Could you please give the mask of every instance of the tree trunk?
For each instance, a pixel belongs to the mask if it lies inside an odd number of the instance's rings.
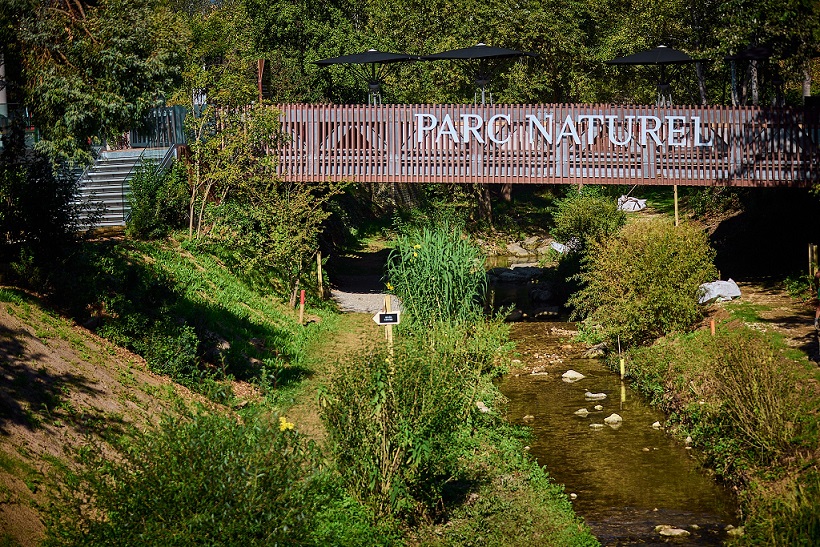
[[[708,104],[708,100],[706,91],[705,78],[703,67],[701,62],[696,62],[696,72],[701,102],[704,106]]]
[[[475,188],[477,192],[479,217],[491,226],[493,225],[492,206],[491,197],[488,185],[486,184],[476,184]]]
[[[511,202],[512,183],[504,183],[501,187],[501,195],[502,199],[506,202]]]

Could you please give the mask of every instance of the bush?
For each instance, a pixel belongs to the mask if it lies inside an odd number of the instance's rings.
[[[438,322],[461,322],[474,321],[480,317],[483,309],[483,297],[486,290],[486,275],[484,269],[484,256],[480,248],[464,237],[456,226],[443,222],[431,228],[406,228],[397,236],[395,246],[388,257],[387,270],[388,288],[401,300],[403,311],[407,313],[406,327],[422,332]]]
[[[169,171],[159,172],[154,162],[147,162],[138,169],[130,182],[131,192],[129,197],[130,213],[127,224],[127,235],[140,239],[152,239],[164,237],[172,230],[184,226],[187,217],[188,191],[187,175],[183,164],[175,161]]]
[[[306,443],[286,420],[250,416],[238,421],[236,417],[199,414],[183,419],[166,417],[158,429],[141,436],[124,449],[121,463],[111,463],[100,456],[89,458],[87,471],[76,476],[69,475],[62,499],[54,508],[46,545],[255,545],[310,544],[315,523],[314,516],[326,501],[319,478],[318,456],[312,444]]]
[[[556,203],[556,210],[553,216],[554,225],[551,231],[551,235],[560,241],[573,247],[582,252],[591,244],[600,242],[615,233],[625,224],[626,218],[625,213],[617,208],[617,202],[611,198],[600,195],[599,191],[595,187],[587,186],[580,190],[570,189],[567,196]]]
[[[646,343],[666,334],[685,331],[701,318],[701,309],[697,303],[699,284],[716,279],[717,272],[713,264],[714,252],[709,245],[706,234],[696,225],[685,224],[675,227],[672,222],[661,219],[645,219],[628,225],[612,238],[593,245],[583,263],[583,270],[579,277],[584,287],[572,296],[568,302],[574,307],[573,318],[584,318],[582,330],[593,338],[614,340],[619,336],[622,343],[629,345]]]
[[[3,146],[0,150],[0,266],[0,280],[8,284],[9,279],[3,279],[4,274],[10,274],[11,281],[41,292],[51,291],[56,278],[62,276],[62,262],[72,249],[79,227],[78,222],[80,207],[73,203],[77,187],[77,176],[64,166],[55,167],[50,158],[25,146],[23,128],[14,124],[11,129],[2,135]],[[12,267],[7,270],[3,263],[8,263]]]
[[[443,360],[418,346],[412,348],[398,347],[392,359],[383,351],[373,351],[339,364],[333,378],[320,394],[322,417],[327,429],[333,453],[347,486],[354,495],[367,503],[381,516],[393,514],[410,518],[430,514],[439,501],[444,483],[455,471],[452,445],[467,416],[476,388],[477,373],[470,364]]]
[[[742,189],[727,187],[708,187],[704,188],[690,187],[686,189],[687,203],[695,218],[707,217],[711,216],[724,214],[732,211],[736,211],[742,209]]]

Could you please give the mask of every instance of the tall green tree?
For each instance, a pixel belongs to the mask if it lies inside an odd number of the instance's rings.
[[[25,8],[14,38],[23,53],[23,85],[26,91],[26,99],[42,138],[38,146],[50,155],[79,159],[87,157],[92,139],[98,137],[114,139],[142,119],[147,109],[162,102],[163,96],[178,84],[187,32],[179,17],[160,0],[27,0],[19,5]]]

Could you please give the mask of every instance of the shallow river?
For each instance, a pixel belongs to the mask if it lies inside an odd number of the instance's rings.
[[[737,524],[735,498],[702,472],[691,451],[662,430],[651,427],[654,422],[665,423],[663,414],[652,409],[638,394],[627,387],[622,390],[620,379],[598,360],[566,359],[559,364],[547,365],[547,374],[507,375],[498,386],[510,400],[508,417],[511,422],[532,426],[531,452],[556,481],[565,485],[568,494],[578,495],[573,504],[603,545],[667,545],[666,541],[675,545],[720,545],[726,538],[725,527]],[[557,359],[555,355],[563,342],[550,332],[553,327],[572,329],[572,325],[547,322],[515,323],[512,334],[524,365],[546,364]],[[689,531],[691,535],[684,539],[666,540],[654,531],[656,525],[669,525]],[[624,419],[620,427],[591,428],[592,423],[604,424],[604,418],[615,412]],[[571,368],[587,377],[574,383],[562,382],[561,374]],[[586,400],[584,392],[605,393],[607,398],[601,401]],[[584,417],[573,413],[584,407],[591,413]],[[600,403],[604,410],[593,409]]]

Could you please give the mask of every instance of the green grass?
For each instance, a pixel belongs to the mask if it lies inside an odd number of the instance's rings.
[[[772,308],[763,305],[740,301],[726,303],[726,309],[731,314],[732,318],[748,323],[758,323],[763,321],[760,314],[761,312],[770,310]]]
[[[820,395],[811,386],[817,375],[816,367],[786,345],[783,337],[759,332],[734,322],[720,324],[715,338],[706,330],[661,339],[650,347],[630,350],[627,354],[627,374],[635,386],[670,415],[669,423],[679,436],[692,436],[695,446],[703,450],[706,464],[725,480],[741,488],[742,510],[746,516],[747,534],[740,542],[745,545],[798,545],[793,538],[802,537],[806,546],[820,540],[820,514],[814,497],[805,493],[818,489],[815,454],[818,448]],[[733,316],[749,323],[758,322],[761,306],[730,304]]]

